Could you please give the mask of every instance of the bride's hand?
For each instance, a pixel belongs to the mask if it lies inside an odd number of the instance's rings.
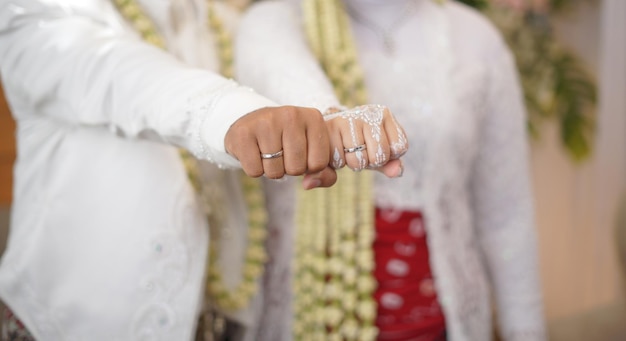
[[[407,151],[408,143],[405,133],[392,114],[385,106],[369,104],[342,111],[328,112],[323,115],[329,131],[331,153],[330,158],[330,164],[333,168],[338,169],[347,166],[353,170],[358,171],[365,169],[374,169],[380,171],[390,178],[402,176],[402,164],[399,158]]]

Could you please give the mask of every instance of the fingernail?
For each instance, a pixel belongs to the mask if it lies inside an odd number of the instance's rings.
[[[355,168],[349,167],[352,171],[357,172],[357,173],[362,171],[363,169],[364,168],[356,167]]]
[[[404,168],[402,164],[399,167],[398,172],[397,170],[396,178],[399,178],[403,176]]]
[[[316,188],[321,186],[321,180],[319,179],[313,179],[309,181],[307,182],[309,183],[305,184],[305,189],[309,190],[312,189]]]

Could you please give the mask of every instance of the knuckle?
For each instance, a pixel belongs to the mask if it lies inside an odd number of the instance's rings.
[[[382,166],[386,164],[390,159],[390,154],[388,153],[380,153],[382,154],[377,154],[375,157],[370,160],[368,167],[373,168],[377,168]]]
[[[271,170],[265,172],[265,176],[266,178],[276,180],[274,179],[279,179],[283,177],[285,173],[283,171],[279,170]]]
[[[346,166],[346,164],[344,158],[338,155],[336,156],[338,157],[334,157],[331,165],[333,169],[340,169]]]
[[[396,147],[398,148],[393,148],[391,152],[390,158],[395,159],[402,157],[407,152],[407,148],[403,147]]]
[[[385,160],[388,160],[391,154],[391,147],[388,143],[384,143],[381,147],[380,152],[382,152],[382,155]]]
[[[308,171],[311,172],[315,172],[313,173],[319,172],[323,170],[327,167],[329,162],[328,157],[328,155],[321,155],[317,157],[310,157],[308,161]]]
[[[359,170],[359,168],[358,163],[352,160],[349,160],[347,163],[347,167],[352,170],[355,171]]]
[[[285,173],[291,176],[297,176],[305,174],[307,170],[307,168],[306,164],[302,163],[297,163],[293,164],[285,165]]]
[[[327,129],[329,133],[333,134],[340,131],[342,127],[339,120],[330,120],[324,122]]]
[[[225,142],[225,149],[227,152],[228,153],[236,157],[237,157],[237,147],[236,149],[237,144],[235,143],[234,143],[228,139],[226,139]]]
[[[278,118],[287,124],[287,125],[291,126],[297,124],[300,120],[300,116],[299,112],[297,108],[293,106],[283,106],[285,107],[281,107],[281,111],[280,118]]]
[[[308,171],[311,172],[317,172],[321,171],[327,167],[330,162],[329,155],[327,154],[321,154],[323,155],[318,155],[310,157],[309,156],[308,165]]]
[[[243,169],[247,176],[255,178],[257,178],[263,175],[264,174],[263,169],[262,167],[244,167]]]
[[[316,173],[322,171],[327,166],[325,165],[321,165],[317,164],[315,165],[311,165],[308,170],[311,173]]]
[[[310,117],[313,122],[317,122],[318,124],[322,124],[325,122],[323,116],[319,110],[312,108],[307,108],[307,117]]]
[[[348,167],[354,171],[360,171],[368,167],[369,163],[367,158],[354,158],[348,162]]]
[[[255,127],[257,131],[262,132],[266,132],[273,127],[273,117],[271,116],[266,116],[258,119],[255,123]],[[250,134],[252,133],[252,129],[247,129]]]
[[[251,128],[248,124],[238,124],[237,126],[233,126],[233,138],[234,140],[230,143],[239,144],[241,143],[254,134]]]

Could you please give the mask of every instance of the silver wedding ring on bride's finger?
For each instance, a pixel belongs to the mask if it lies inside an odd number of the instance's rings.
[[[264,159],[271,159],[278,158],[283,156],[284,151],[281,149],[280,151],[273,153],[261,153],[261,158]]]
[[[347,153],[351,153],[365,150],[366,148],[367,150],[366,144],[362,144],[357,146],[349,148],[344,148],[344,152]]]

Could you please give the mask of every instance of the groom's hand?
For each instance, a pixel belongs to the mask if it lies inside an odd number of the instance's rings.
[[[331,187],[337,180],[336,172],[329,165],[329,155],[330,145],[327,127],[319,111],[315,109],[290,106],[261,108],[242,117],[231,126],[225,137],[225,150],[239,160],[244,171],[248,176],[259,177],[263,175],[271,179],[278,179],[286,175],[297,176],[311,174],[305,178],[303,185],[308,189],[319,187]]]

